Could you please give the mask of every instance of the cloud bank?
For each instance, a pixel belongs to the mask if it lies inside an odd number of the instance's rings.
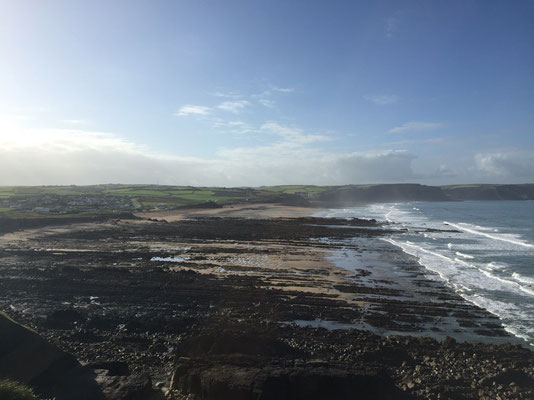
[[[154,152],[144,146],[132,142],[111,133],[69,129],[46,129],[32,130],[22,129],[13,124],[0,124],[0,185],[87,184],[110,183],[152,183],[186,185],[229,186],[249,186],[304,183],[315,184],[334,184],[403,181],[414,179],[411,163],[415,156],[403,151],[357,152],[346,153],[326,152],[312,145],[331,139],[326,136],[306,133],[297,128],[284,126],[272,121],[261,125],[260,132],[273,138],[266,145],[218,150],[216,159],[198,158]]]
[[[269,139],[262,145],[232,148],[220,148],[213,159],[194,157],[157,152],[111,133],[72,129],[24,129],[20,127],[21,118],[4,119],[0,114],[0,185],[51,185],[117,183],[150,183],[207,186],[249,186],[291,184],[316,184],[321,185],[410,182],[440,183],[495,182],[529,182],[534,174],[534,152],[524,151],[479,152],[473,155],[471,163],[462,167],[455,164],[455,170],[440,164],[433,173],[417,173],[412,165],[417,156],[407,151],[391,149],[387,150],[358,152],[329,151],[319,148],[320,144],[331,140],[330,136],[307,133],[296,127],[283,125],[274,121],[265,122],[257,132]],[[235,122],[240,128],[242,122]]]
[[[513,180],[517,180],[527,182],[533,181],[534,175],[534,151],[510,151],[506,152],[500,152],[478,153],[474,156],[476,168],[480,172],[481,176],[489,179],[496,177],[506,181]]]

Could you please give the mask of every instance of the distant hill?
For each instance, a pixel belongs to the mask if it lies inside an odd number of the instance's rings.
[[[534,200],[534,184],[497,185],[493,184],[479,184],[477,185],[456,185],[442,186],[441,188],[447,197],[453,200]]]
[[[327,203],[344,203],[342,204],[357,203],[388,202],[391,201],[447,201],[449,199],[439,187],[421,185],[419,184],[382,184],[380,185],[357,185],[346,187],[327,190],[315,196],[316,200]]]
[[[379,184],[375,185],[354,185],[329,189],[312,196],[313,201],[330,204],[348,204],[398,201],[450,201],[473,200],[534,200],[534,184],[506,185],[475,184],[469,185],[431,186],[416,184]]]

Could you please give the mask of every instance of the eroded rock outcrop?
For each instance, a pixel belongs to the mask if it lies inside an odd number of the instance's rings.
[[[89,366],[83,366],[71,355],[61,350],[48,342],[34,331],[17,323],[4,314],[0,312],[0,378],[9,378],[27,384],[40,396],[60,400],[135,400],[158,399],[158,393],[152,389],[150,377],[142,374],[130,375],[128,369],[118,368],[116,363]]]
[[[228,330],[224,332],[211,331],[190,338],[182,343],[180,352],[189,356],[178,358],[171,384],[171,389],[204,400],[234,399],[239,400],[307,400],[331,398],[340,399],[402,399],[408,397],[396,387],[393,381],[385,371],[371,368],[347,368],[347,364],[335,363],[326,360],[306,359],[303,353],[266,332],[243,332]]]

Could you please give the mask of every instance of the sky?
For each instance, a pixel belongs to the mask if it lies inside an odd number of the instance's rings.
[[[249,186],[295,184],[325,185],[412,182],[435,185],[463,183],[534,183],[534,0],[388,1],[248,0],[208,1],[0,0],[0,185],[27,185],[129,183],[147,183],[206,186]]]

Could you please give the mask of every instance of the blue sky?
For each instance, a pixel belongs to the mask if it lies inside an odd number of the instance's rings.
[[[332,184],[390,182],[417,182],[431,184],[482,182],[533,182],[534,165],[534,2],[529,0],[505,1],[122,1],[0,1],[0,171],[0,184],[156,183],[230,186],[276,184]]]

